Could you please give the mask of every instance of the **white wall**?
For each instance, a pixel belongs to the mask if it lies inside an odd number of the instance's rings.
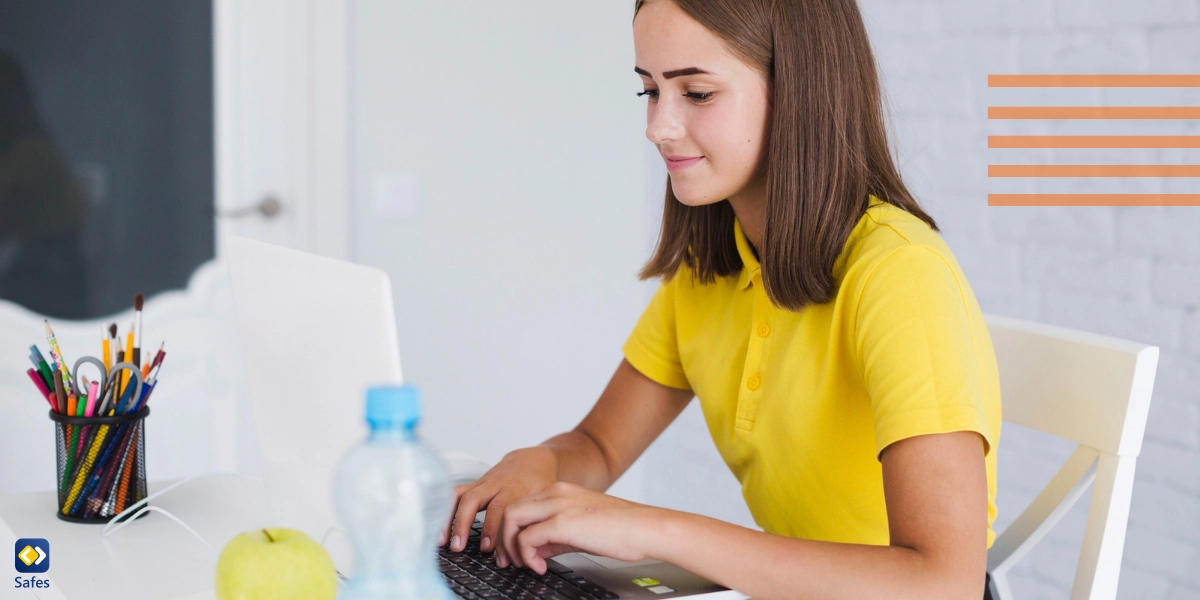
[[[511,448],[533,444],[574,426],[592,405],[621,359],[620,348],[643,306],[635,274],[645,256],[639,244],[644,196],[644,100],[635,97],[641,82],[633,72],[632,2],[583,3],[540,0],[505,2],[405,2],[358,0],[353,7],[353,65],[355,260],[387,269],[395,287],[402,366],[406,380],[422,385],[428,405],[425,432],[439,447],[467,451],[493,463]],[[376,186],[395,186],[407,173],[416,176],[417,207],[379,207]],[[619,489],[636,497],[636,480]]]

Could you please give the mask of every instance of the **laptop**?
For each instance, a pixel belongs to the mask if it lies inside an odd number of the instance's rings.
[[[371,385],[402,383],[391,286],[387,274],[380,270],[226,234],[221,243],[229,270],[248,389],[271,514],[282,526],[299,529],[320,541],[338,525],[332,490],[335,471],[343,455],[368,435],[363,419],[363,391]],[[457,598],[546,598],[557,600],[700,597],[710,600],[747,598],[669,563],[653,560],[630,563],[582,553],[563,554],[548,561],[550,568],[544,575],[512,567],[497,569],[492,554],[478,551],[480,522],[476,522],[466,550],[458,554],[439,548],[438,565]],[[454,484],[470,481],[486,470],[486,464],[453,455],[448,462]],[[349,565],[350,548],[327,543],[336,565]]]

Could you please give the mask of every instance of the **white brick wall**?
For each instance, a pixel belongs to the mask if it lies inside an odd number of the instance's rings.
[[[1139,458],[1119,598],[1200,599],[1200,208],[1049,208],[988,207],[986,193],[1036,190],[1056,192],[1135,191],[1200,192],[1200,180],[989,181],[985,175],[988,162],[1107,162],[1200,164],[1200,150],[1118,151],[987,150],[986,135],[1011,133],[1200,133],[1200,122],[987,122],[986,106],[1022,104],[1097,105],[1200,105],[1199,90],[988,90],[986,75],[1000,73],[1200,73],[1200,0],[860,0],[876,50],[893,117],[894,141],[905,178],[941,226],[985,310],[1123,337],[1161,346],[1162,355],[1142,454]],[[698,410],[693,405],[644,456],[646,500],[749,524],[736,484],[712,448]],[[999,529],[1007,525],[1057,469],[1072,445],[1006,424],[999,457]],[[1085,501],[1013,573],[1014,589],[1022,599],[1065,598],[1069,592],[1086,515]],[[653,215],[661,205],[660,184],[651,189],[647,201]],[[656,154],[649,153],[652,179],[666,178]],[[694,497],[700,482],[721,490],[706,499]]]

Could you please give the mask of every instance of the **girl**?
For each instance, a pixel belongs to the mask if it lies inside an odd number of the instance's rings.
[[[874,59],[855,0],[637,0],[633,25],[637,71],[647,100],[647,133],[669,168],[661,240],[640,276],[664,279],[624,346],[624,358],[596,404],[575,430],[509,454],[478,481],[458,488],[456,518],[442,538],[461,552],[477,510],[487,509],[480,549],[496,552],[498,566],[518,565],[544,573],[546,557],[578,550],[625,560],[662,559],[757,598],[984,598],[986,551],[994,539],[996,451],[1000,430],[999,383],[991,341],[974,293],[934,223],[907,191],[889,154]],[[697,515],[627,502],[603,493],[696,396],[718,450],[739,481],[760,532]]]

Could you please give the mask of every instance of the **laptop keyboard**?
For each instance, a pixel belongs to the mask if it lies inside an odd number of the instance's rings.
[[[452,591],[465,600],[488,599],[609,600],[619,598],[616,594],[571,571],[555,565],[542,576],[533,571],[512,566],[497,568],[493,552],[484,553],[480,551],[479,545],[482,523],[477,521],[473,525],[467,544],[462,552],[451,552],[447,546],[440,547],[438,553],[438,564]]]

